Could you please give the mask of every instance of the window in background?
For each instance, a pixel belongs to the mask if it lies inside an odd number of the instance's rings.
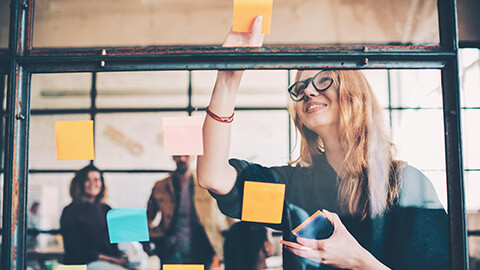
[[[81,2],[46,0],[35,4],[33,47],[80,47],[174,45],[192,45],[221,44],[232,23],[233,1],[204,0],[200,2],[171,0],[163,1],[144,0],[139,2],[123,0],[119,2],[114,0],[103,1],[87,0]],[[391,0],[388,5],[381,5],[375,0],[339,1],[333,0],[311,1],[295,1],[279,0],[273,5],[272,32],[265,40],[265,44],[354,44],[369,43],[396,44],[400,43],[423,44],[439,44],[438,28],[437,0],[416,1],[412,0]],[[312,35],[312,25],[318,26]]]
[[[465,197],[467,213],[467,228],[469,232],[468,243],[469,247],[470,265],[472,269],[480,268],[480,199],[478,195],[480,188],[480,144],[478,139],[480,131],[478,120],[480,117],[480,49],[461,49],[459,57],[461,95],[462,117],[462,135],[465,177]]]
[[[29,163],[29,168],[38,170],[47,169],[68,169],[73,170],[87,165],[90,161],[57,161],[56,152],[55,121],[67,121],[90,120],[90,116],[85,114],[58,114],[56,115],[43,115],[31,116],[30,123]]]
[[[244,72],[239,89],[239,94],[236,101],[236,107],[286,107],[287,101],[288,76],[286,70],[248,70]],[[192,100],[192,106],[197,107],[204,107],[208,106],[215,82],[217,71],[192,71],[192,89],[193,93]]]
[[[90,94],[92,78],[92,73],[63,73],[61,74],[32,74],[31,91],[31,109],[69,109],[73,108],[78,109],[85,109],[90,107],[91,99]]]
[[[163,144],[162,117],[170,117],[187,116],[187,112],[166,112],[162,113],[132,113],[110,114],[100,114],[96,116],[95,127],[96,157],[95,164],[104,169],[115,170],[123,170],[148,169],[153,170],[166,169],[171,170],[175,169],[175,165],[170,156],[165,155]]]
[[[189,71],[162,71],[160,72],[126,72],[104,73],[97,73],[97,106],[100,108],[142,108],[146,107],[155,108],[187,107],[188,103],[188,98],[187,94],[189,82]]]

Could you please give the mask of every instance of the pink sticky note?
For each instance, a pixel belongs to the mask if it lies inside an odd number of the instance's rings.
[[[200,117],[192,116],[186,117],[165,117],[162,119],[163,129],[164,149],[166,155],[203,155],[203,149],[202,120]]]

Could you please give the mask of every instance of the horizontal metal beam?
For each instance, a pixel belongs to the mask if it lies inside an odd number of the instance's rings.
[[[376,69],[387,68],[443,68],[447,62],[456,57],[455,52],[443,51],[439,46],[366,46],[290,47],[280,46],[257,48],[224,48],[216,46],[212,47],[172,47],[138,48],[83,49],[50,49],[29,51],[27,55],[16,58],[28,71],[37,73],[48,72],[128,71],[141,70],[178,70],[233,69],[290,69],[305,68],[309,69],[328,68]],[[407,51],[409,47],[414,47],[411,51]]]

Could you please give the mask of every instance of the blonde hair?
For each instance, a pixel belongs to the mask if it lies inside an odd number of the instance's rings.
[[[339,132],[339,140],[344,151],[345,155],[339,176],[340,186],[338,194],[338,199],[343,213],[364,218],[369,214],[373,216],[383,211],[393,204],[398,195],[398,180],[401,163],[394,159],[395,149],[383,118],[382,111],[367,80],[361,71],[355,70],[332,70],[334,81],[332,87],[338,87],[338,100],[340,109]],[[290,163],[306,167],[311,166],[314,157],[324,154],[324,147],[322,139],[314,132],[303,125],[295,110],[294,102],[290,101],[288,105],[289,112],[301,136],[300,156]],[[296,81],[298,81],[302,71],[298,71]]]

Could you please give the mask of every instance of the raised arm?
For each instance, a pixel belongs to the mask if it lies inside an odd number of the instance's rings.
[[[197,167],[198,181],[200,186],[208,189],[218,194],[226,194],[233,188],[236,177],[236,170],[228,164],[231,135],[231,124],[218,122],[207,115],[203,128],[204,155],[198,157]],[[210,101],[209,108],[215,114],[221,116],[230,116],[234,111],[235,101],[243,71],[218,71],[217,78]],[[261,32],[262,24],[262,17],[258,16],[254,21],[252,25],[252,33],[243,33],[230,31],[223,44],[223,47],[262,47],[264,36]]]

